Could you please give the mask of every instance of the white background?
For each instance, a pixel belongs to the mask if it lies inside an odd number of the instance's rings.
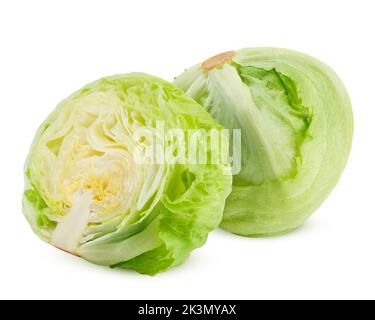
[[[374,153],[375,33],[374,1],[287,1],[246,0],[128,1],[69,1],[13,0],[0,3],[0,99],[1,175],[0,186],[1,202],[0,241],[0,298],[48,298],[183,299],[194,298],[198,299],[329,298],[375,298],[375,194]],[[39,240],[31,231],[21,212],[21,198],[23,187],[23,163],[34,133],[42,121],[60,100],[85,84],[105,75],[138,71],[150,73],[171,80],[187,67],[223,51],[252,46],[271,46],[295,49],[317,57],[332,66],[345,82],[351,96],[355,118],[355,135],[351,157],[340,183],[325,203],[301,229],[288,235],[270,239],[247,239],[221,231],[212,232],[205,247],[195,251],[187,264],[154,277],[142,276],[132,272],[99,267],[59,251]]]

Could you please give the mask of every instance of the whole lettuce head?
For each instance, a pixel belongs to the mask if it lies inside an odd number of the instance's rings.
[[[181,160],[185,155],[181,153],[179,161],[139,162],[134,155],[147,151],[154,142],[149,135],[137,134],[139,128],[155,128],[155,136],[162,137],[163,132],[158,131],[156,123],[162,120],[165,131],[176,128],[181,130],[221,128],[205,109],[170,83],[146,74],[128,74],[104,78],[88,85],[61,102],[40,127],[33,142],[25,167],[25,177],[26,185],[23,200],[23,211],[35,233],[44,240],[61,249],[97,264],[133,269],[139,272],[152,275],[184,262],[192,250],[203,245],[209,232],[218,226],[221,221],[225,200],[231,189],[231,179],[226,163],[190,164]],[[206,151],[210,156],[219,152],[209,147]]]
[[[174,83],[207,109],[215,119],[225,127],[233,129],[238,128],[242,133],[241,146],[242,152],[240,173],[233,177],[233,190],[227,201],[221,227],[234,233],[246,236],[266,236],[288,232],[300,226],[323,202],[337,183],[347,161],[351,147],[353,126],[352,110],[348,94],[338,76],[325,64],[307,55],[284,49],[266,48],[252,48],[224,53],[211,58],[187,70],[175,79]]]

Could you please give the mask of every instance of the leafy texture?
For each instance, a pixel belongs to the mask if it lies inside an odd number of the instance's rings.
[[[157,128],[157,122],[164,121],[164,130],[179,128],[183,130],[221,128],[202,107],[176,87],[160,79],[143,74],[129,74],[104,78],[88,85],[60,103],[38,130],[26,162],[25,178],[26,184],[23,200],[24,213],[33,229],[42,239],[59,248],[98,264],[133,269],[139,272],[152,275],[184,262],[192,250],[203,245],[209,232],[218,226],[221,220],[225,201],[231,189],[231,177],[228,173],[228,164],[218,164],[150,163],[135,162],[134,154],[138,151],[143,152],[153,143],[148,136],[138,137],[135,133],[138,128]],[[214,156],[219,152],[209,145],[208,154]]]
[[[189,69],[175,79],[174,83],[207,109],[220,124],[229,129],[241,129],[242,136],[241,145],[242,152],[240,173],[233,178],[233,190],[227,201],[221,227],[237,234],[248,236],[265,236],[284,233],[300,226],[322,203],[337,183],[346,163],[351,148],[353,125],[351,106],[347,92],[338,77],[328,66],[310,56],[284,49],[257,48],[239,50],[235,52],[221,54]]]

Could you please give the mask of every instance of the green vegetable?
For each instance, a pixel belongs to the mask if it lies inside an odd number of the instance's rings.
[[[241,145],[242,150],[241,171],[233,178],[233,190],[227,201],[221,227],[234,233],[246,236],[266,236],[284,233],[297,228],[322,204],[338,181],[347,161],[351,147],[353,126],[352,110],[348,94],[338,76],[325,64],[307,55],[284,49],[262,48],[255,48],[223,53],[187,70],[175,79],[174,83],[207,109],[216,120],[225,127],[241,129],[242,134]]]
[[[153,128],[157,137],[163,133],[158,131],[157,122],[164,121],[164,130],[180,128],[184,132],[194,129],[222,129],[206,111],[179,89],[167,82],[145,74],[129,74],[104,78],[86,86],[60,103],[38,130],[26,162],[25,174],[26,186],[23,199],[23,211],[35,233],[44,240],[61,249],[97,264],[133,269],[141,273],[153,275],[184,262],[192,250],[203,245],[209,232],[218,226],[221,220],[226,197],[230,194],[232,179],[226,163],[188,164],[183,153],[178,161],[162,162],[138,162],[134,155],[145,153],[154,142],[149,136],[136,133],[143,128]],[[216,157],[219,151],[209,144],[206,151],[209,156]],[[169,143],[166,150],[174,147],[173,143]]]

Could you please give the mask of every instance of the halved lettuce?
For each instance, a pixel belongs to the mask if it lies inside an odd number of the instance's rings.
[[[139,163],[134,156],[154,143],[146,136],[136,135],[139,128],[157,128],[157,122],[163,121],[165,130],[178,128],[186,132],[192,129],[222,129],[212,117],[196,102],[170,83],[145,74],[128,74],[103,78],[84,87],[59,104],[38,130],[25,165],[25,177],[26,185],[23,200],[23,211],[36,234],[44,240],[61,249],[97,264],[133,269],[139,272],[152,275],[183,263],[193,249],[203,245],[209,232],[218,226],[221,220],[225,201],[231,189],[231,177],[228,173],[228,165],[224,163],[191,164],[184,162]],[[214,158],[219,151],[209,145],[206,152]]]
[[[325,64],[307,55],[284,49],[266,48],[250,48],[220,54],[188,69],[175,79],[174,83],[207,109],[220,124],[229,129],[241,129],[242,135],[241,147],[242,151],[241,172],[233,178],[233,190],[227,201],[221,227],[234,233],[246,236],[268,236],[287,232],[300,226],[324,201],[338,181],[347,161],[351,147],[353,126],[351,105],[346,89],[336,74]]]

